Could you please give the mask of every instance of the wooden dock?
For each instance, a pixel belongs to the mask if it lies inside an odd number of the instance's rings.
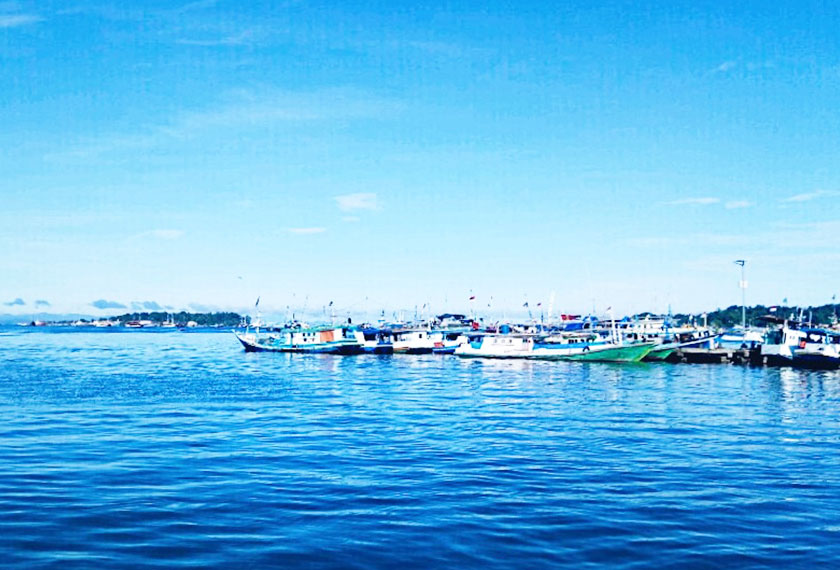
[[[723,348],[713,349],[705,349],[687,348],[677,350],[672,354],[670,360],[678,362],[693,364],[751,364],[751,351],[747,349],[727,349]]]

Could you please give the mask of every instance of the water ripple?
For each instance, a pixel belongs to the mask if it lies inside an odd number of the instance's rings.
[[[0,556],[9,568],[261,567],[272,566],[321,568],[430,567],[698,567],[835,566],[840,560],[840,425],[840,374],[718,366],[619,366],[573,363],[483,361],[431,356],[357,357],[244,354],[228,334],[50,333],[3,335],[0,350],[4,370],[0,396]]]

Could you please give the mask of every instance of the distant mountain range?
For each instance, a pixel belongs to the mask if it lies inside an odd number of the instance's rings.
[[[239,325],[243,317],[234,312],[192,313],[183,311],[172,313],[160,311],[158,312],[142,312],[126,313],[119,315],[99,316],[92,316],[88,314],[70,313],[63,314],[42,312],[38,313],[16,314],[0,314],[0,325],[6,325],[22,323],[28,324],[34,321],[42,321],[48,323],[70,323],[80,320],[90,321],[95,320],[110,320],[124,323],[134,320],[149,320],[155,323],[162,323],[170,320],[175,323],[185,324],[192,321],[199,326],[226,326],[233,327]]]

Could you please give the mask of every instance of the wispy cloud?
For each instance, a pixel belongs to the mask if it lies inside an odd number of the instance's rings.
[[[51,303],[45,300],[41,299],[35,301],[35,303],[34,303],[36,307],[50,307]]]
[[[99,299],[90,303],[90,305],[98,309],[123,309],[128,308],[123,304],[115,301],[111,301],[103,299]]]
[[[135,301],[131,303],[132,310],[139,310],[158,311],[163,310],[163,307],[154,301],[145,301],[141,302],[139,301]]]
[[[249,29],[238,33],[215,38],[196,39],[188,38],[183,38],[176,40],[177,44],[202,47],[231,46],[236,46],[249,45],[254,43],[266,34],[260,33],[254,29]]]
[[[798,250],[802,243],[808,243],[812,251],[819,253],[828,253],[834,249],[834,238],[840,231],[840,220],[829,220],[818,222],[796,223],[785,222],[773,224],[754,232],[724,234],[703,232],[698,233],[662,236],[644,236],[626,240],[629,245],[642,248],[683,247],[701,243],[708,248],[718,247],[729,251],[747,248],[753,251],[765,251],[770,255],[774,255],[783,249]]]
[[[676,206],[681,205],[710,205],[719,203],[721,201],[719,198],[711,197],[692,197],[688,198],[679,199],[663,203],[666,205]]]
[[[285,124],[343,120],[382,120],[402,110],[401,103],[352,89],[336,88],[304,92],[270,90],[258,92],[239,90],[228,93],[218,104],[200,109],[185,109],[173,115],[171,120],[154,125],[147,125],[132,133],[116,133],[99,138],[80,141],[75,147],[49,154],[44,158],[57,160],[94,158],[107,153],[130,150],[135,151],[152,148],[166,144],[179,144],[199,136],[205,136],[208,131],[240,131],[250,129],[271,129]]]
[[[220,311],[218,306],[205,304],[197,302],[192,302],[188,304],[188,307],[194,311],[202,313],[208,313]]]
[[[26,304],[22,298],[17,298],[12,301],[6,302],[3,304],[6,306],[22,306]]]
[[[381,209],[379,204],[376,193],[355,193],[343,195],[333,197],[341,211],[354,211],[367,210],[371,211]]]
[[[165,131],[181,136],[212,127],[246,127],[257,126],[264,127],[275,123],[343,119],[379,118],[399,109],[399,104],[350,89],[327,89],[310,92],[299,92],[281,91],[258,93],[240,91],[232,95],[229,103],[202,111],[188,112],[181,115]]]
[[[822,190],[817,190],[813,192],[797,194],[783,199],[782,202],[789,203],[805,202],[823,198],[840,196],[840,192],[836,191]]]
[[[36,14],[24,11],[21,5],[17,2],[0,2],[0,28],[13,28],[36,23],[42,21],[42,17]]]
[[[711,70],[713,74],[714,73],[725,73],[733,69],[738,65],[737,61],[733,60],[729,60],[723,62],[719,65]]]
[[[729,201],[725,203],[724,207],[727,209],[735,209],[748,208],[754,206],[754,203],[749,201],[743,200],[739,200],[737,201]]]
[[[0,14],[0,28],[11,28],[23,26],[39,22],[43,19],[37,15],[29,14]]]
[[[184,5],[177,9],[178,13],[183,13],[191,11],[214,7],[213,6],[217,5],[219,0],[195,0]]]
[[[301,228],[289,228],[288,231],[289,233],[297,235],[305,235],[318,234],[326,232],[326,228],[320,227],[305,227]]]
[[[175,229],[155,229],[138,234],[134,236],[137,239],[150,238],[162,240],[174,240],[182,237],[185,233],[184,231]]]

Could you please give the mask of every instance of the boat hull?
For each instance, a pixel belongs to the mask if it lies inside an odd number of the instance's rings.
[[[670,346],[668,347],[656,348],[652,350],[646,355],[645,354],[644,360],[650,362],[662,362],[667,361],[670,356],[677,350],[678,346]]]
[[[797,352],[792,358],[791,365],[797,368],[802,368],[816,370],[834,370],[840,368],[840,357],[832,356],[815,353],[809,353],[801,354]]]
[[[576,354],[557,357],[562,360],[581,361],[606,362],[639,362],[650,352],[655,345],[652,343],[644,343],[640,344],[636,344],[610,347],[598,350],[592,350]]]
[[[275,352],[298,353],[334,354],[347,355],[360,354],[365,351],[362,346],[353,341],[339,341],[327,343],[297,344],[281,344],[269,341],[252,336],[235,333],[235,335],[243,346],[246,352]]]
[[[657,345],[642,359],[649,362],[660,362],[668,360],[676,350],[690,348],[711,348],[716,342],[717,335],[713,335],[682,342],[674,342]]]
[[[392,345],[379,345],[375,346],[365,346],[363,350],[364,354],[375,354],[379,355],[386,354],[393,354],[394,350]]]
[[[431,347],[393,347],[393,354],[407,354],[412,355],[433,354],[433,348]]]

